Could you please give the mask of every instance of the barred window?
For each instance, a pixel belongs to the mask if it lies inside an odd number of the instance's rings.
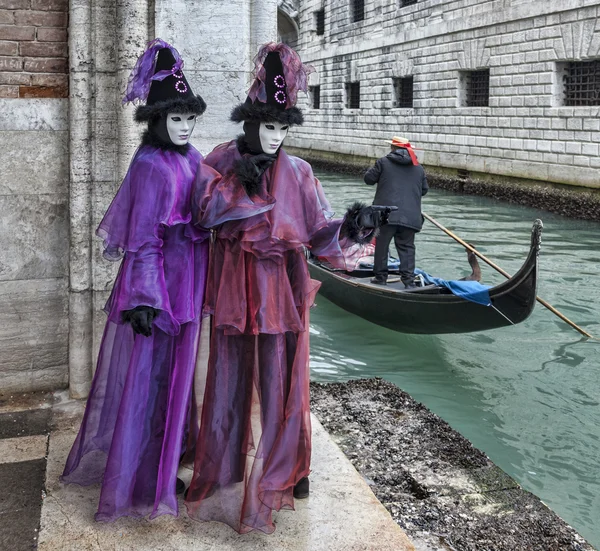
[[[401,6],[403,7],[412,5],[416,4],[418,0],[401,0]]]
[[[360,82],[352,82],[350,83],[346,83],[346,108],[352,109],[356,109],[360,108]]]
[[[322,9],[314,12],[316,33],[318,35],[324,35],[325,31],[325,11],[326,10]]]
[[[309,87],[309,92],[311,100],[311,107],[314,109],[320,109],[320,87],[318,84],[317,86],[313,86]]]
[[[569,106],[589,106],[600,105],[600,60],[594,60],[590,61],[570,62],[564,65],[563,83],[564,87],[564,105]]]
[[[365,17],[364,14],[364,0],[351,0],[352,8],[352,16],[354,22],[363,21]]]
[[[484,70],[470,71],[464,73],[465,99],[465,105],[471,107],[489,106],[489,69]]]
[[[407,76],[409,77],[393,78],[394,98],[393,107],[412,108],[413,106],[413,89],[414,81],[413,76]]]

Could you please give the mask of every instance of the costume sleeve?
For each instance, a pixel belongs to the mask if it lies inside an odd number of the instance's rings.
[[[337,268],[346,269],[346,265],[343,248],[349,246],[350,242],[345,238],[340,238],[340,231],[345,218],[333,218],[333,213],[325,196],[321,185],[318,179],[314,178],[316,195],[324,221],[318,226],[320,226],[312,235],[310,239],[309,246],[312,253],[316,256],[325,259]]]
[[[134,161],[124,181],[108,210],[97,231],[98,235],[104,239],[104,256],[111,260],[123,259],[107,308],[110,320],[116,323],[121,323],[121,312],[143,305],[161,310],[154,323],[164,331],[170,334],[176,334],[179,330],[179,324],[173,316],[165,280],[163,261],[163,237],[165,226],[184,221],[177,219],[173,209],[174,191],[159,170],[149,161],[138,162]]]
[[[364,179],[365,183],[369,185],[374,185],[378,183],[381,173],[381,163],[379,159],[373,167],[368,170],[365,174]]]
[[[104,257],[112,261],[120,260],[126,252],[136,252],[147,243],[156,241],[161,224],[169,225],[186,221],[178,218],[174,212],[174,204],[176,200],[174,186],[169,184],[160,170],[151,157],[141,159],[136,155],[123,182],[95,233],[104,240]]]
[[[196,176],[194,187],[194,219],[195,223],[205,228],[212,228],[228,221],[244,219],[271,210],[276,202],[270,197],[263,199],[257,195],[250,198],[243,187],[232,172],[223,177],[215,170],[206,164],[201,164]]]
[[[426,195],[429,189],[425,171],[423,169],[422,182],[422,190],[421,192],[422,196]]]
[[[119,275],[119,291],[116,297],[115,306],[119,313],[143,305],[152,307],[159,310],[171,311],[165,280],[163,264],[162,235],[164,228],[158,230],[158,236],[147,242],[135,252],[126,252],[121,267]]]

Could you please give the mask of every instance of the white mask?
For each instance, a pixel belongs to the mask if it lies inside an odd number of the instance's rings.
[[[168,134],[171,141],[176,145],[181,146],[188,143],[196,122],[196,114],[192,113],[168,113],[166,125]]]
[[[287,135],[289,129],[289,125],[274,121],[272,122],[260,122],[259,136],[261,147],[264,153],[271,154],[275,154],[281,145]]]

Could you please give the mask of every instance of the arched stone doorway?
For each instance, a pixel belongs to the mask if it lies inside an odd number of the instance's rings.
[[[287,44],[292,48],[296,48],[298,45],[298,39],[299,29],[297,20],[298,16],[297,0],[278,0],[277,22],[278,40]]]

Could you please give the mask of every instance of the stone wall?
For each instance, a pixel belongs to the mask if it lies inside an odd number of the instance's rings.
[[[68,125],[68,99],[68,95],[67,0],[0,0],[0,147],[2,162],[0,173],[0,361],[0,390],[5,392],[60,388],[66,386],[68,379],[69,198]]]
[[[66,99],[0,99],[0,147],[2,162],[0,173],[0,328],[0,390],[5,392],[60,388],[67,385],[68,291],[68,105]]]
[[[386,147],[381,140],[395,135],[406,136],[419,148],[422,162],[433,169],[439,167],[599,188],[600,106],[572,107],[562,106],[562,62],[600,59],[600,2],[596,0],[564,0],[556,3],[543,0],[420,0],[403,8],[400,0],[366,0],[363,21],[352,22],[351,0],[303,0],[299,2],[299,50],[304,61],[313,65],[318,73],[311,76],[311,84],[320,86],[320,109],[311,109],[309,99],[303,99],[306,121],[303,127],[292,130],[289,145],[305,149],[372,158],[385,154]],[[463,107],[463,72],[489,68],[489,107]],[[410,76],[415,80],[413,108],[394,107],[393,78]],[[345,84],[360,81],[360,109],[346,109]],[[325,32],[320,37],[315,30],[315,11],[325,9]]]
[[[68,98],[68,55],[67,40],[68,0],[0,0],[0,98]]]

